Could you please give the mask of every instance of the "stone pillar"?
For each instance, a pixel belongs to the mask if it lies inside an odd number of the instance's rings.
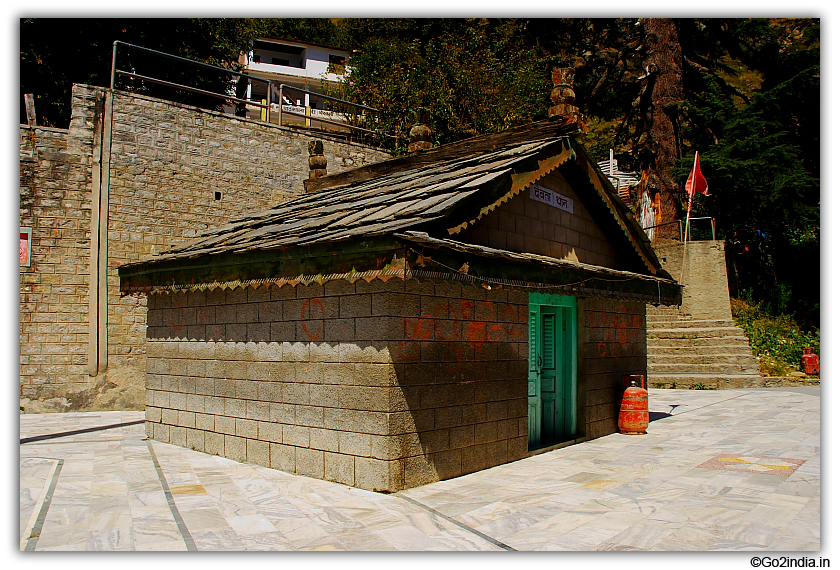
[[[310,170],[309,179],[311,180],[327,175],[327,160],[324,154],[323,142],[319,140],[310,141],[308,146],[309,152],[309,166]]]
[[[578,107],[574,105],[576,97],[572,87],[574,76],[574,68],[563,68],[555,67],[552,71],[552,75],[553,89],[551,93],[551,100],[553,105],[548,109],[548,116],[550,119],[563,118],[573,118],[583,130],[583,123]]]
[[[413,153],[432,148],[432,131],[426,123],[429,121],[429,114],[428,110],[424,108],[419,108],[416,113],[416,121],[409,133],[409,151]]]

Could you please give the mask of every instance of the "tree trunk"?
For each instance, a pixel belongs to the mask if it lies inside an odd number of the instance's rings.
[[[683,100],[682,53],[674,20],[669,18],[645,18],[640,20],[644,30],[645,67],[651,77],[650,100],[646,115],[647,144],[653,157],[651,183],[660,191],[661,209],[661,223],[675,222],[681,218],[682,209],[680,203],[683,190],[680,184],[671,177],[670,170],[676,165],[680,155],[679,132],[679,102]],[[657,228],[655,241],[660,243],[664,240],[679,239],[679,224],[675,223]]]

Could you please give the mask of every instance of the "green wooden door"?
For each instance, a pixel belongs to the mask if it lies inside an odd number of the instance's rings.
[[[529,376],[528,381],[529,445],[532,449],[573,438],[576,431],[576,302],[575,297],[539,294],[532,294],[529,313]]]

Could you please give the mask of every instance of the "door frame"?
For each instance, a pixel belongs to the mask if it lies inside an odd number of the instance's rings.
[[[533,450],[576,439],[580,430],[580,384],[578,376],[579,306],[576,296],[542,293],[529,293],[529,320],[528,324],[529,338],[528,365],[528,450]],[[565,333],[562,326],[558,326],[559,331],[555,336],[554,352],[562,357],[562,362],[557,362],[562,369],[555,382],[554,395],[561,395],[564,416],[568,418],[570,426],[558,437],[543,436],[542,431],[542,391],[540,370],[542,361],[541,354],[542,334],[541,330],[543,307],[552,307],[550,312],[559,316],[558,325],[565,325]]]

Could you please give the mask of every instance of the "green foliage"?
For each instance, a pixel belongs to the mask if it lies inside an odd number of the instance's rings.
[[[733,299],[731,304],[733,317],[737,325],[742,328],[749,339],[755,355],[759,357],[761,372],[774,376],[783,376],[791,370],[801,370],[801,357],[806,347],[819,356],[820,350],[820,337],[819,330],[812,332],[803,331],[790,315],[775,315],[762,303],[755,303],[751,301]]]
[[[512,20],[411,19],[390,20],[352,19],[341,22],[346,43],[356,48],[347,62],[349,71],[343,86],[344,97],[383,110],[379,123],[367,125],[387,134],[396,135],[396,151],[404,151],[408,143],[408,134],[415,121],[414,112],[422,107],[430,110],[429,122],[437,145],[487,133],[496,132],[546,116],[550,89],[550,55],[546,50],[528,44],[523,22]]]
[[[719,239],[727,239],[735,297],[750,289],[776,313],[791,313],[806,325],[819,328],[819,222],[820,218],[819,129],[820,74],[819,23],[811,20],[717,19],[713,20],[680,20],[681,41],[687,63],[684,76],[686,91],[683,131],[688,152],[675,172],[675,178],[685,180],[692,165],[694,149],[700,152],[703,171],[711,189],[711,197],[699,196],[692,214],[715,217]]]

